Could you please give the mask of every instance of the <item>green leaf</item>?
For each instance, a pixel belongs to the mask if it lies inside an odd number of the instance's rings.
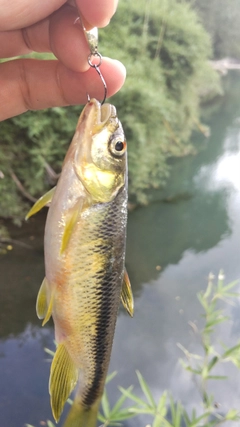
[[[240,350],[240,343],[238,343],[238,344],[230,348],[226,351],[225,352],[222,356],[222,358],[226,358],[234,354],[234,353],[238,353]]]
[[[121,387],[119,387],[119,389],[122,393],[123,394],[130,399],[137,403],[141,406],[143,406],[147,408],[148,408],[148,406],[145,401],[141,399],[134,394],[129,391],[127,390],[129,389],[125,389]]]
[[[155,412],[153,408],[146,407],[144,408],[139,407],[135,406],[137,407],[132,407],[130,411],[130,412],[136,414],[134,415],[139,414],[151,415],[154,416]]]
[[[156,404],[148,386],[146,382],[143,377],[139,371],[135,372],[137,373],[138,379],[142,390],[150,405],[154,408],[156,407]]]
[[[218,375],[220,376],[215,375],[217,376],[210,375],[205,378],[209,379],[220,380],[225,380],[229,378],[226,376],[222,376]]]
[[[154,419],[152,427],[175,427],[166,419],[162,419],[162,417],[157,415]]]
[[[218,317],[210,320],[206,322],[206,324],[205,329],[210,328],[213,326],[214,326],[223,322],[229,319],[229,317],[225,316],[220,316],[222,317]]]
[[[154,421],[153,427],[158,427],[160,421],[164,419],[167,413],[167,398],[168,396],[167,391],[164,391],[162,395],[159,400],[157,407],[156,414]]]
[[[47,348],[44,348],[44,350],[45,352],[53,357],[54,357],[55,353],[55,352]]]
[[[237,285],[239,284],[239,280],[236,280],[232,282],[225,286],[224,287],[224,292],[225,292],[231,289]]]
[[[219,357],[218,356],[214,356],[209,363],[207,368],[208,370],[209,373],[210,371],[216,364],[219,360]]]
[[[225,416],[225,419],[228,420],[238,420],[240,419],[240,415],[238,410],[234,409],[230,409]]]
[[[133,411],[131,411],[131,408],[127,408],[127,409],[117,412],[119,413],[113,414],[111,412],[110,420],[113,420],[120,421],[132,418],[136,416],[136,414],[133,409]]]
[[[213,286],[212,282],[210,281],[209,280],[208,285],[206,291],[205,290],[204,294],[202,294],[203,299],[206,301],[210,296],[212,292]]]
[[[113,372],[107,376],[106,380],[105,385],[109,383],[111,380],[112,382],[112,379],[116,377],[117,373],[117,371],[115,371]]]
[[[179,402],[175,403],[171,395],[170,397],[170,406],[171,410],[172,422],[174,426],[175,427],[180,427],[181,423],[182,413],[182,407]]]
[[[123,394],[122,394],[115,404],[113,408],[112,409],[111,413],[112,415],[118,412],[127,398],[127,396]],[[131,392],[133,388],[133,386],[131,386],[127,389],[126,389],[127,391]]]
[[[104,416],[99,412],[98,413],[98,414],[97,418],[100,422],[105,423],[106,420]]]
[[[110,411],[110,405],[109,403],[107,393],[105,388],[101,401],[102,409],[105,417],[107,418],[105,419],[109,419]]]
[[[208,304],[202,293],[198,293],[197,295],[198,299],[205,311],[209,310],[208,309]]]

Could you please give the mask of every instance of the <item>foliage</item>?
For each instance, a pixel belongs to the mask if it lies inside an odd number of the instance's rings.
[[[226,376],[213,375],[212,371],[215,370],[218,365],[227,361],[232,363],[238,368],[240,368],[240,342],[230,348],[222,343],[222,353],[217,352],[213,340],[213,335],[218,325],[228,320],[219,306],[219,301],[223,301],[227,303],[232,303],[240,294],[232,291],[238,283],[238,281],[225,285],[223,272],[220,271],[216,286],[213,281],[214,276],[210,273],[207,289],[197,295],[204,311],[204,324],[202,330],[197,330],[195,323],[190,323],[194,331],[200,338],[202,346],[203,354],[195,354],[191,353],[179,343],[178,345],[185,355],[187,362],[181,361],[184,369],[192,374],[194,381],[198,388],[202,401],[201,410],[193,408],[191,413],[187,412],[181,402],[176,402],[170,392],[165,391],[158,400],[155,399],[147,383],[140,372],[137,371],[138,382],[140,384],[142,395],[141,397],[133,392],[133,386],[126,388],[118,387],[121,393],[119,398],[112,408],[110,404],[106,388],[105,388],[101,403],[102,411],[97,418],[102,423],[101,427],[114,426],[121,426],[123,421],[138,415],[139,416],[145,415],[152,419],[151,424],[145,427],[198,427],[202,426],[207,427],[217,427],[229,421],[240,423],[240,414],[236,409],[231,408],[224,414],[220,414],[217,406],[214,402],[214,396],[208,393],[208,382],[211,380],[227,380]],[[116,371],[107,377],[106,384],[115,377]],[[48,420],[48,427],[54,427],[54,425]],[[51,351],[45,350],[52,356],[55,354]],[[126,407],[127,401],[131,405]],[[69,404],[74,403],[69,399]],[[70,427],[65,424],[64,427]],[[33,427],[28,424],[27,427]]]
[[[155,188],[164,185],[170,171],[167,160],[173,156],[182,156],[195,152],[189,140],[192,132],[199,122],[199,112],[200,94],[207,93],[212,89],[215,93],[219,90],[218,79],[215,73],[210,67],[207,60],[211,55],[210,39],[199,23],[196,15],[186,2],[180,2],[173,0],[141,0],[136,3],[125,0],[120,3],[118,11],[111,24],[102,32],[101,41],[104,47],[104,53],[115,56],[127,65],[127,80],[122,90],[113,98],[124,126],[127,135],[129,155],[129,164],[130,198],[142,203],[147,201],[146,191],[151,187]]]
[[[55,172],[60,172],[63,158],[68,146],[74,128],[76,124],[79,112],[79,107],[61,108],[56,107],[49,111],[45,110],[36,112],[29,112],[23,115],[1,123],[0,130],[0,159],[1,177],[0,181],[1,217],[11,217],[15,222],[24,217],[28,209],[28,205],[23,197],[13,178],[14,174],[29,194],[39,196],[51,185],[56,181],[55,175],[50,165],[54,166]]]
[[[239,0],[220,0],[216,1],[202,0],[193,0],[192,2],[200,16],[205,27],[210,34],[213,42],[214,55],[217,59],[226,56],[235,57],[240,60],[240,35],[239,31],[240,13],[240,7]]]
[[[140,0],[136,3],[129,0],[121,0],[117,13],[108,27],[101,31],[100,38],[101,54],[118,57],[126,66],[128,75],[125,87],[111,100],[115,104],[124,127],[129,145],[129,186],[130,200],[139,203],[146,203],[148,188],[163,186],[166,181],[170,171],[168,159],[173,156],[182,156],[195,152],[189,140],[193,129],[199,126],[199,105],[202,94],[219,91],[219,82],[216,74],[210,67],[208,60],[211,54],[210,40],[188,3],[175,0]],[[23,218],[27,210],[25,197],[40,197],[54,182],[54,171],[59,174],[62,161],[75,128],[80,110],[79,106],[78,107],[54,108],[44,111],[30,112],[6,121],[0,125],[0,188],[1,216],[5,218],[10,217],[16,222]]]

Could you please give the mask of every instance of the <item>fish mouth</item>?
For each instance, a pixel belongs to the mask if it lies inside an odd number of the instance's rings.
[[[117,117],[116,108],[112,105],[108,103],[101,105],[100,102],[93,98],[89,102],[86,107],[86,116],[89,116],[93,127],[93,133],[97,132],[105,126],[113,119]]]
[[[102,104],[100,108],[100,117],[101,123],[106,124],[112,116],[112,105],[110,104]]]

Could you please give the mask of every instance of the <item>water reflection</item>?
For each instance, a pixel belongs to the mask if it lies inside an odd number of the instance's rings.
[[[191,405],[199,402],[198,394],[186,373],[182,371],[178,361],[181,354],[175,343],[180,342],[194,351],[199,348],[199,344],[187,326],[190,319],[199,322],[200,307],[195,293],[205,287],[209,270],[216,272],[223,267],[229,281],[240,277],[239,248],[240,224],[240,76],[232,75],[228,95],[222,99],[220,108],[211,113],[211,137],[207,140],[195,140],[201,152],[196,156],[175,161],[171,179],[165,191],[154,191],[152,197],[155,202],[148,207],[137,209],[129,215],[127,258],[127,267],[135,295],[135,316],[131,320],[121,309],[118,321],[111,362],[110,371],[117,370],[119,374],[110,385],[111,403],[119,396],[117,385],[128,386],[133,383],[138,390],[135,370],[139,369],[150,384],[157,398],[165,388],[171,389],[175,398],[180,398],[184,404]],[[41,421],[51,417],[47,388],[49,372],[49,364],[45,362],[44,346],[52,346],[53,332],[51,327],[41,328],[35,314],[35,299],[44,273],[42,240],[43,232],[43,218],[39,216],[21,229],[14,230],[14,237],[32,245],[34,249],[28,250],[15,246],[13,251],[0,259],[0,425],[10,427],[23,426],[27,422],[39,427]],[[232,380],[230,385],[226,384],[214,391],[224,410],[230,404],[237,407],[240,398],[239,377],[231,367],[228,372]],[[239,307],[228,307],[235,321],[222,329],[224,336],[230,342],[237,341],[240,334]],[[125,426],[139,426],[139,420],[130,420]],[[170,203],[163,203],[158,201],[169,198]],[[174,197],[186,194],[190,197]]]
[[[0,337],[5,338],[10,335],[17,335],[22,333],[25,329],[28,323],[39,325],[35,310],[36,296],[44,274],[43,249],[43,241],[44,217],[38,216],[29,224],[24,224],[22,228],[16,228],[12,229],[12,235],[15,239],[30,245],[30,250],[14,244],[12,251],[3,256],[0,256]]]
[[[16,337],[12,335],[5,339],[0,341],[0,375],[1,379],[0,384],[0,425],[11,427],[24,426],[26,421],[35,423],[36,426],[39,425],[39,421],[44,420],[46,416],[50,418],[50,409],[46,397],[48,385],[48,367],[47,358],[43,348],[46,346],[52,346],[52,334],[47,330],[41,330],[37,327],[32,326],[29,322],[21,333]]]

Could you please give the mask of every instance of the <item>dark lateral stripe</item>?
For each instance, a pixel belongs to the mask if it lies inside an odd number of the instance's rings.
[[[97,333],[95,347],[94,351],[95,357],[95,367],[94,371],[93,380],[90,388],[88,389],[84,399],[84,405],[90,406],[94,403],[99,396],[101,392],[102,384],[105,374],[106,368],[105,363],[108,351],[109,342],[105,342],[110,339],[109,335],[105,333],[107,328],[108,330],[110,323],[110,313],[107,314],[106,311],[101,309],[101,313],[98,318],[97,327]],[[110,292],[107,298],[105,294],[105,302],[106,304],[108,299],[111,305],[110,296]],[[104,303],[101,307],[105,307]]]
[[[91,386],[85,391],[83,399],[83,404],[89,407],[93,405],[102,392],[103,382],[108,369],[108,365],[112,344],[117,314],[118,290],[120,300],[120,294],[121,284],[118,279],[121,275],[123,268],[122,262],[123,262],[122,256],[124,251],[125,239],[125,229],[122,236],[118,234],[120,215],[120,207],[126,192],[122,191],[108,209],[108,214],[106,215],[102,224],[100,233],[103,238],[107,235],[109,240],[109,231],[113,231],[113,238],[112,243],[118,245],[119,253],[119,259],[116,260],[114,266],[112,266],[111,257],[111,250],[106,257],[106,263],[105,268],[97,273],[98,278],[100,278],[100,307],[96,327],[97,331],[94,349],[94,362],[95,367]]]

